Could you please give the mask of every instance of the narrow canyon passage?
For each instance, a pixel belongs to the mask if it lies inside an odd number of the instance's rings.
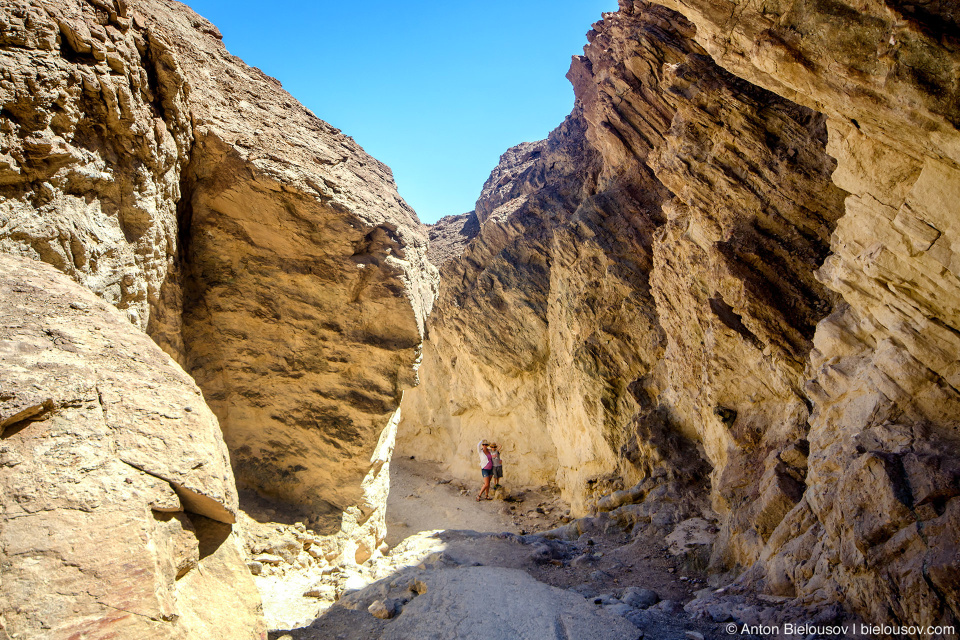
[[[568,60],[574,107],[546,138],[505,149],[470,210],[424,225],[396,188],[392,170],[296,100],[277,80],[228,52],[218,27],[174,0],[0,0],[0,639],[97,640],[508,638],[721,640],[728,637],[956,640],[960,617],[960,15],[953,2],[802,0],[756,3],[723,0],[622,0],[587,30],[583,53]],[[502,443],[506,489],[479,504],[478,440]],[[521,21],[510,23],[510,37],[525,37]]]
[[[418,461],[407,456],[395,456],[391,462],[390,491],[387,501],[387,543],[392,549],[405,538],[423,531],[461,529],[489,532],[508,532],[518,534],[536,529],[552,528],[565,511],[557,492],[549,493],[531,490],[508,492],[506,483],[496,500],[477,502],[473,500],[480,487],[480,482],[470,485],[450,478],[437,463],[430,461]],[[549,508],[550,515],[540,513],[536,509]],[[504,497],[511,499],[504,503]]]

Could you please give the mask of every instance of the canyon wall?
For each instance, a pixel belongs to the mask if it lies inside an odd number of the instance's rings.
[[[956,378],[960,320],[958,269],[953,247],[958,243],[957,205],[960,189],[960,16],[950,4],[889,2],[843,3],[792,2],[759,10],[748,8],[724,15],[734,4],[693,1],[675,5],[697,25],[697,40],[729,71],[828,114],[829,153],[838,160],[833,182],[850,192],[819,279],[843,298],[832,314],[817,326],[805,390],[811,402],[807,491],[763,551],[762,578],[771,591],[808,598],[844,597],[853,609],[872,619],[914,620],[919,624],[955,623],[960,617],[960,552],[957,533],[960,517],[957,454],[960,409]]]
[[[356,557],[366,557],[383,539],[382,503],[388,469],[377,448],[383,431],[395,423],[402,388],[415,384],[424,319],[434,297],[436,271],[425,258],[427,236],[412,210],[399,198],[389,169],[368,155],[353,141],[297,103],[275,80],[227,53],[215,26],[173,1],[78,0],[54,2],[32,0],[0,7],[0,251],[50,263],[118,308],[194,376],[222,426],[239,487],[306,515],[322,531],[335,532],[349,509],[348,527],[364,539]]]
[[[568,74],[578,97],[574,112],[546,141],[516,147],[504,155],[476,204],[481,231],[461,255],[442,264],[441,294],[429,325],[419,388],[406,394],[398,450],[438,460],[465,479],[477,476],[474,447],[481,436],[504,442],[506,479],[522,484],[556,483],[578,513],[644,499],[686,503],[721,525],[710,567],[750,587],[815,609],[841,602],[866,620],[912,624],[957,624],[959,470],[957,466],[956,343],[959,325],[953,252],[958,184],[958,76],[960,72],[956,17],[940,5],[787,2],[755,8],[708,0],[664,3],[675,9],[624,0],[618,12],[604,15]],[[685,486],[691,493],[651,492],[650,482]],[[658,526],[692,511],[672,505]]]

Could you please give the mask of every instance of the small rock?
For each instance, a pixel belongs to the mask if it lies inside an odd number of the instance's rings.
[[[336,596],[336,590],[334,586],[330,585],[318,585],[304,592],[303,597],[309,597],[334,600]]]
[[[704,634],[694,631],[686,631],[684,636],[690,640],[704,640]]]
[[[259,563],[264,564],[278,565],[283,562],[283,558],[279,556],[271,554],[261,554],[254,557],[254,561]]]
[[[667,569],[667,572],[671,574],[675,573],[676,569],[672,567],[671,567]]]
[[[410,582],[407,588],[415,595],[419,595],[423,594],[427,592],[427,584],[420,580],[414,580]]]
[[[611,578],[610,574],[600,570],[592,571],[589,576],[592,581],[602,581]]]
[[[389,609],[383,601],[379,600],[376,600],[368,606],[368,612],[375,617],[381,619],[391,619],[395,613]]]
[[[653,590],[634,587],[630,587],[625,589],[620,599],[623,603],[638,609],[645,609],[654,605],[660,601],[659,595]]]
[[[627,617],[630,613],[634,613],[636,610],[628,605],[618,602],[617,603],[604,607],[604,611],[608,611],[620,616]]]
[[[583,555],[579,556],[571,561],[570,565],[574,567],[584,567],[596,563],[596,558],[592,554],[588,553]]]
[[[263,563],[256,561],[251,561],[246,564],[252,575],[260,575],[263,569]]]
[[[728,605],[717,603],[707,605],[706,612],[714,622],[726,622],[732,619],[731,612]]]
[[[656,610],[671,615],[679,614],[683,609],[681,604],[672,600],[664,600],[649,608],[652,610]]]

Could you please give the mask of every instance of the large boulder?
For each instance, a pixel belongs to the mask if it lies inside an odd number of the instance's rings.
[[[119,311],[48,265],[0,254],[0,566],[0,620],[7,637],[56,638],[198,638],[221,637],[260,639],[265,629],[260,613],[260,599],[232,528],[238,512],[238,500],[227,452],[218,424],[192,379]]]

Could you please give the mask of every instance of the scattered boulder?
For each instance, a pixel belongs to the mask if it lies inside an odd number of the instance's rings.
[[[659,595],[653,590],[636,587],[629,587],[623,591],[620,600],[625,604],[638,609],[645,609],[654,605],[660,601]]]

